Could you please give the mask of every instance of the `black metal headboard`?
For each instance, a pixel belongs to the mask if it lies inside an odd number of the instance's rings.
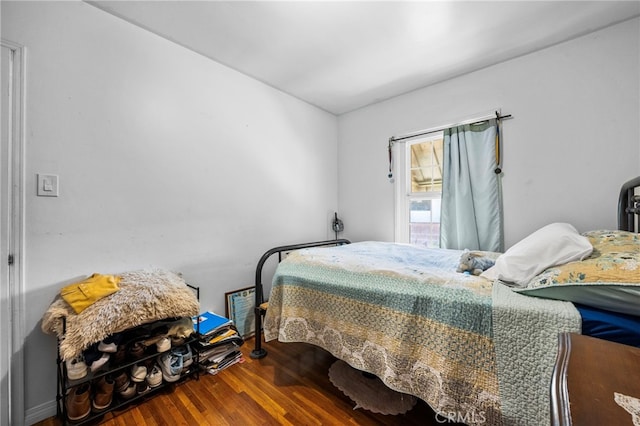
[[[640,194],[636,194],[636,189],[640,188],[640,176],[627,182],[622,186],[619,197],[618,206],[618,229],[633,232],[640,232]]]

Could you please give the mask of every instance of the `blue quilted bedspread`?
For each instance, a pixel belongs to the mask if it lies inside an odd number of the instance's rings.
[[[483,278],[461,274],[455,271],[462,252],[457,250],[427,249],[409,245],[375,242],[361,242],[337,247],[304,249],[292,253],[278,265],[274,279],[264,326],[265,340],[279,339],[284,342],[305,342],[318,345],[358,369],[373,373],[392,389],[417,396],[425,401],[441,416],[454,416],[468,423],[502,424],[527,423],[528,412],[518,413],[518,404],[503,404],[504,392],[500,391],[500,366],[496,356],[505,357],[509,350],[494,341],[493,283]],[[509,334],[509,325],[499,327],[501,333]],[[555,346],[544,347],[546,352],[555,351]],[[513,375],[507,379],[517,382]]]

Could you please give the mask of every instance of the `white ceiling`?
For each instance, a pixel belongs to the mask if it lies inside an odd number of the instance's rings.
[[[340,114],[549,46],[640,15],[640,1],[424,1],[418,2],[370,1],[146,1],[92,1],[88,3],[334,114]]]

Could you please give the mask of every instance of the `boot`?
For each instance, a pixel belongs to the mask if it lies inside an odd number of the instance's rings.
[[[118,374],[115,374],[112,376],[114,381],[114,392],[120,392],[127,388],[129,386],[130,380],[128,375],[125,370],[121,370]]]
[[[103,376],[94,382],[94,387],[93,412],[99,412],[108,408],[111,404],[113,396],[114,384],[113,378],[107,376]]]
[[[90,389],[89,383],[84,383],[84,384],[71,388],[67,394],[66,400],[67,416],[69,421],[81,421],[88,417],[91,412]]]

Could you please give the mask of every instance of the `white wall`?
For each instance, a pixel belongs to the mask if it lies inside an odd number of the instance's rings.
[[[55,394],[55,338],[40,331],[40,319],[62,286],[95,272],[110,273],[156,266],[182,272],[187,281],[201,287],[201,306],[224,313],[224,292],[253,284],[256,263],[264,251],[278,244],[331,238],[330,219],[337,208],[337,118],[82,2],[2,2],[2,38],[27,46],[26,147],[26,340],[24,344],[26,403],[29,422],[53,414]],[[36,197],[36,173],[59,174],[60,196],[56,198]]]
[[[388,182],[387,140],[390,136],[443,125],[499,107],[506,114],[512,114],[514,118],[503,123],[504,141],[504,173],[503,180],[506,247],[510,246],[541,226],[554,221],[568,221],[581,230],[617,227],[616,206],[618,193],[621,183],[640,174],[640,111],[639,60],[640,19],[634,19],[583,37],[389,100],[339,117],[339,203],[347,238],[354,240],[394,240],[393,185]]]

